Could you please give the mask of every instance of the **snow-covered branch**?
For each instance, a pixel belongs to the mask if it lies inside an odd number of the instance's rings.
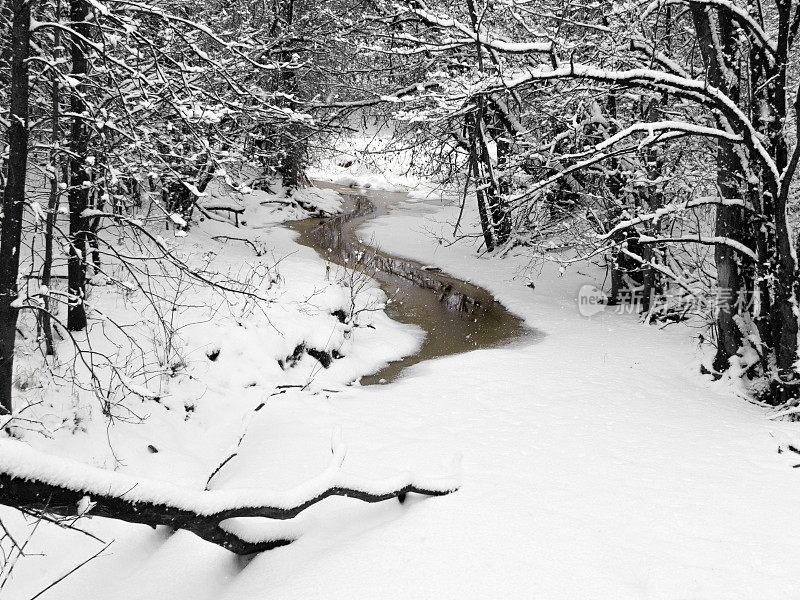
[[[682,77],[690,77],[689,73],[678,63],[664,53],[656,50],[652,45],[645,41],[640,39],[632,38],[629,42],[629,46],[630,50],[642,53],[649,59],[663,68],[676,75]]]
[[[624,70],[604,69],[578,64],[571,64],[557,69],[545,68],[531,69],[515,78],[504,80],[503,87],[514,89],[536,81],[576,78],[631,87],[642,87],[686,97],[714,107],[721,112],[730,125],[733,131],[741,131],[743,142],[748,145],[776,182],[781,178],[774,159],[761,141],[761,136],[750,119],[733,100],[720,90],[710,85],[705,80],[697,80],[651,69],[632,69]]]
[[[666,216],[683,212],[703,206],[740,206],[748,208],[744,201],[739,199],[707,198],[701,198],[699,199],[691,200],[681,203],[667,205],[655,211],[639,215],[634,218],[628,219],[621,221],[611,229],[598,238],[602,240],[611,238],[618,233],[635,226],[639,224],[656,222]]]
[[[755,252],[744,244],[731,238],[722,236],[700,236],[702,235],[689,236],[657,237],[642,235],[636,237],[637,242],[645,244],[668,243],[695,243],[703,245],[722,246],[727,246],[734,249],[739,253],[755,261],[758,260]]]
[[[511,42],[486,35],[459,21],[453,17],[446,17],[440,16],[426,9],[423,3],[417,1],[408,10],[427,24],[445,29],[452,29],[465,36],[468,41],[479,44],[484,47],[501,53],[518,54],[527,54],[534,53],[547,54],[552,52],[553,46],[551,42]]]
[[[774,59],[777,49],[775,44],[756,20],[742,7],[730,0],[653,0],[643,12],[644,19],[661,7],[672,4],[682,4],[697,5],[722,9],[728,11],[739,26],[749,34],[749,38]]]

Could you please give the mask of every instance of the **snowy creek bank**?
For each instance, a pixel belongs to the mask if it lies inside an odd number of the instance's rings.
[[[366,189],[356,189],[324,182],[315,182],[319,186],[337,191],[346,200],[342,214],[327,218],[312,218],[293,222],[290,227],[301,234],[298,243],[315,249],[323,259],[344,269],[351,289],[358,288],[368,276],[377,280],[389,299],[385,312],[400,323],[417,325],[427,333],[418,352],[391,363],[377,372],[363,377],[360,383],[368,385],[393,381],[407,368],[423,361],[480,349],[493,348],[534,341],[542,336],[541,332],[526,326],[523,320],[511,313],[486,290],[446,274],[440,270],[409,259],[402,259],[380,250],[380,239],[362,239],[357,230],[370,220],[388,215],[393,207],[407,197],[406,193]],[[341,319],[352,319],[353,315],[342,314]]]
[[[53,440],[30,435],[35,447],[112,470],[108,443],[125,463],[118,468],[127,476],[155,479],[195,490],[288,492],[313,480],[331,464],[333,431],[348,448],[343,467],[352,477],[383,480],[407,472],[422,477],[458,476],[462,487],[448,496],[366,504],[347,498],[328,498],[289,521],[239,520],[235,527],[297,541],[244,561],[190,533],[87,517],[79,525],[113,546],[41,597],[68,600],[237,600],[248,599],[312,600],[343,597],[358,600],[529,598],[651,600],[783,599],[800,597],[800,585],[785,559],[800,552],[800,520],[794,517],[800,485],[794,448],[800,447],[797,424],[766,419],[764,410],[737,398],[730,386],[697,374],[692,330],[678,325],[661,331],[641,324],[637,316],[608,310],[587,318],[577,311],[576,292],[584,284],[602,285],[602,274],[585,264],[562,270],[549,262],[532,270],[523,249],[502,259],[478,253],[474,228],[452,235],[460,207],[449,199],[346,189],[345,214],[364,196],[366,216],[343,216],[354,237],[380,239],[382,248],[419,268],[421,277],[439,275],[429,264],[489,291],[529,325],[546,331],[503,340],[499,345],[417,363],[390,385],[349,386],[345,384],[419,348],[419,330],[390,320],[382,309],[386,294],[338,263],[322,259],[281,223],[303,214],[263,191],[246,198],[242,227],[208,220],[179,241],[196,255],[215,247],[216,269],[232,275],[258,258],[282,274],[262,313],[218,317],[185,330],[189,371],[169,380],[169,397],[140,403],[150,416],[141,424],[90,422],[87,431],[62,432]],[[0,598],[26,600],[104,547],[97,540],[44,523]],[[335,349],[343,355],[326,369],[307,349]],[[361,291],[359,305],[339,282],[350,273]],[[0,517],[26,534],[31,528],[6,509]],[[302,342],[307,350],[285,369],[278,365]],[[465,209],[465,224],[478,224],[474,199]],[[262,258],[235,238],[249,239],[266,249]],[[332,194],[323,198],[328,212],[343,210]],[[440,293],[418,288],[438,305]],[[356,312],[358,328],[341,323]],[[308,188],[303,201],[325,190]]]

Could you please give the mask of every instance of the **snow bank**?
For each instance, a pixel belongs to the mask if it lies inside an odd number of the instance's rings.
[[[326,469],[331,457],[328,433],[339,425],[350,443],[347,471],[359,477],[393,478],[398,471],[430,472],[438,458],[463,454],[460,491],[432,502],[385,503],[367,506],[333,498],[303,513],[301,541],[242,563],[195,537],[96,520],[82,524],[100,536],[119,537],[115,554],[93,562],[57,587],[59,598],[120,599],[166,597],[212,600],[271,597],[283,600],[338,597],[358,599],[455,598],[466,600],[492,598],[739,599],[800,597],[800,583],[785,559],[800,552],[800,521],[791,518],[800,489],[796,468],[797,424],[765,420],[765,410],[738,399],[728,382],[713,382],[697,373],[695,333],[678,325],[662,331],[641,324],[634,315],[605,310],[588,319],[578,312],[576,298],[582,284],[602,285],[602,274],[587,264],[560,270],[557,265],[533,263],[522,249],[502,260],[482,256],[466,241],[450,244],[457,206],[431,200],[398,205],[389,216],[368,226],[386,251],[412,258],[491,289],[506,305],[546,335],[534,344],[473,352],[418,364],[391,385],[361,388],[333,382],[302,393],[279,392],[274,386],[299,374],[280,371],[275,359],[308,333],[296,312],[301,300],[320,298],[309,320],[338,327],[328,313],[337,293],[319,288],[326,266],[312,251],[292,245],[292,234],[277,228],[250,232],[285,258],[280,269],[288,281],[269,314],[287,338],[284,342],[263,322],[231,320],[199,328],[187,337],[195,347],[218,346],[223,349],[214,363],[201,354],[191,380],[172,386],[176,399],[197,403],[190,421],[154,405],[154,422],[125,429],[125,442],[112,431],[113,442],[129,463],[126,474],[150,473],[152,478],[179,480],[198,489],[240,436],[243,418],[262,402],[234,456],[214,478],[214,489],[239,501],[259,489],[296,490]],[[46,562],[22,561],[7,597],[23,600],[95,550],[90,539],[51,531],[30,550],[49,552]],[[353,335],[376,335],[370,350],[389,352],[400,334],[377,320],[376,330],[355,328]],[[213,246],[231,264],[253,259],[230,242]],[[159,454],[141,451],[152,435],[158,437]],[[476,222],[471,203],[463,223]],[[95,454],[104,429],[91,438]],[[194,239],[206,251],[210,236]],[[58,439],[55,446],[77,450]],[[280,490],[270,500],[287,499]]]

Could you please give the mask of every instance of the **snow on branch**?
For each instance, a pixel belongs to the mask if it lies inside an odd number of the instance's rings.
[[[712,205],[717,206],[721,205],[726,206],[740,206],[752,210],[752,207],[747,205],[742,199],[704,198],[700,198],[679,203],[666,205],[652,212],[640,215],[634,218],[621,221],[615,226],[607,232],[598,237],[601,240],[610,239],[618,233],[635,226],[639,224],[656,222],[667,215],[678,213],[702,206]]]
[[[682,77],[666,72],[650,69],[631,69],[625,70],[603,69],[574,63],[560,68],[541,68],[530,69],[513,79],[503,81],[503,88],[512,89],[537,81],[574,78],[633,87],[640,87],[667,92],[692,99],[714,107],[722,113],[734,131],[738,130],[742,132],[743,142],[748,145],[773,177],[776,184],[780,179],[780,174],[776,163],[761,141],[761,137],[750,119],[734,101],[719,89],[710,85],[705,81]]]
[[[536,183],[533,187],[510,199],[511,205],[517,205],[529,198],[540,190],[559,181],[575,172],[619,155],[635,151],[644,146],[676,139],[689,135],[694,135],[726,139],[736,142],[741,142],[743,137],[735,135],[723,130],[680,121],[669,120],[660,122],[635,123],[603,141],[580,153],[562,156],[569,159],[585,159],[563,168],[559,168],[557,173]],[[647,132],[648,136],[637,145],[615,150],[609,150],[614,146],[637,133]],[[630,227],[634,222],[616,227],[606,237],[617,231]]]
[[[238,554],[250,554],[289,544],[292,540],[265,533],[255,537],[233,521],[229,529],[224,521],[244,517],[261,517],[278,520],[291,519],[308,508],[331,496],[343,496],[371,503],[397,498],[402,501],[408,493],[435,496],[447,495],[459,488],[457,477],[423,478],[404,473],[382,480],[369,480],[347,475],[340,470],[346,453],[340,441],[333,444],[331,465],[320,475],[290,490],[274,491],[259,489],[198,490],[181,487],[165,482],[138,478],[89,466],[75,461],[39,452],[18,441],[0,440],[0,504],[17,508],[34,509],[47,513],[66,515],[80,515],[80,507],[92,506],[91,515],[153,526],[162,525],[187,531]]]
[[[555,163],[548,165],[554,168],[558,167],[558,172],[536,183],[521,193],[509,198],[509,206],[518,206],[532,197],[543,189],[567,177],[576,172],[609,159],[639,150],[642,145],[628,146],[604,152],[596,152],[593,148],[586,152],[579,155],[571,155],[571,158],[589,156],[589,158],[562,168]],[[682,132],[667,132],[652,141],[665,141],[669,139],[676,139],[688,135]]]
[[[630,39],[629,46],[629,50],[640,52],[659,65],[674,74],[681,77],[690,77],[690,74],[679,64],[664,53],[655,49],[651,44],[641,39]]]
[[[441,17],[427,10],[421,2],[417,2],[408,10],[427,24],[445,29],[453,29],[466,36],[468,41],[479,44],[485,47],[502,53],[517,54],[540,53],[547,54],[552,52],[553,47],[551,42],[509,42],[495,38],[491,38],[476,31],[472,28],[451,17]]]
[[[720,129],[674,120],[666,120],[655,122],[636,123],[620,131],[614,135],[599,143],[595,147],[595,151],[602,151],[622,140],[627,138],[636,133],[645,132],[650,135],[641,144],[646,145],[652,141],[656,141],[655,132],[681,132],[693,135],[719,138],[737,142],[743,141],[742,137]]]
[[[636,238],[637,242],[645,244],[670,243],[695,243],[716,246],[718,245],[727,246],[746,256],[754,261],[758,260],[755,252],[744,244],[731,238],[722,236],[702,236],[700,235],[694,236],[657,237],[641,235]]]
[[[269,71],[278,69],[279,65],[275,64],[266,64],[252,58],[238,48],[238,43],[223,39],[207,26],[201,23],[167,11],[153,4],[149,4],[132,0],[106,0],[111,4],[119,6],[126,10],[155,17],[172,24],[179,23],[202,34],[221,47],[230,51],[257,69]],[[292,63],[287,63],[280,66],[287,69]],[[197,54],[199,50],[196,46],[191,49]],[[112,15],[110,11],[106,8],[106,16]]]
[[[663,6],[671,4],[691,4],[727,10],[738,25],[750,34],[750,38],[762,49],[768,53],[773,59],[777,51],[775,43],[771,41],[765,31],[751,15],[742,7],[730,0],[654,0],[645,10],[641,16],[646,17]]]

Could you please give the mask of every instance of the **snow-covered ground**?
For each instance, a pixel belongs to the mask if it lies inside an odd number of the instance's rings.
[[[524,254],[503,259],[478,258],[475,249],[461,243],[441,245],[432,232],[449,239],[457,207],[418,198],[368,226],[384,250],[431,264],[491,290],[506,306],[546,335],[535,343],[469,353],[417,364],[391,385],[368,387],[343,385],[354,372],[415,348],[419,332],[390,323],[380,312],[368,312],[377,329],[355,328],[343,359],[320,375],[312,389],[272,395],[276,384],[304,382],[315,367],[308,356],[288,374],[274,364],[299,341],[321,333],[341,335],[329,312],[344,301],[341,287],[324,284],[325,264],[310,250],[295,245],[288,231],[252,214],[247,219],[281,262],[281,298],[268,313],[280,336],[261,321],[242,327],[226,322],[187,334],[187,345],[221,344],[218,361],[197,363],[203,390],[192,379],[174,388],[197,396],[195,412],[187,422],[159,414],[143,425],[128,426],[118,438],[137,439],[121,448],[127,472],[199,487],[249,423],[237,456],[214,478],[214,489],[289,488],[318,475],[329,463],[331,432],[339,428],[348,447],[345,470],[357,476],[382,477],[409,470],[427,477],[459,473],[463,487],[450,496],[368,505],[344,498],[328,499],[287,525],[299,538],[294,544],[244,560],[184,532],[175,533],[93,519],[81,524],[114,545],[42,598],[317,599],[472,598],[655,598],[797,598],[800,586],[790,564],[800,549],[800,522],[793,514],[800,492],[799,456],[787,446],[799,447],[796,424],[769,420],[765,411],[737,396],[730,382],[714,383],[699,374],[695,332],[680,325],[662,330],[640,324],[635,316],[603,312],[587,319],[578,312],[575,297],[581,284],[599,283],[592,267],[532,266]],[[24,559],[3,597],[25,599],[103,546],[74,532],[46,530],[31,545],[49,557]],[[188,239],[201,247],[226,226],[216,223]],[[229,243],[222,255],[233,263],[246,255]],[[148,435],[158,436],[159,453],[146,453]],[[264,399],[268,404],[254,415],[251,408]]]

